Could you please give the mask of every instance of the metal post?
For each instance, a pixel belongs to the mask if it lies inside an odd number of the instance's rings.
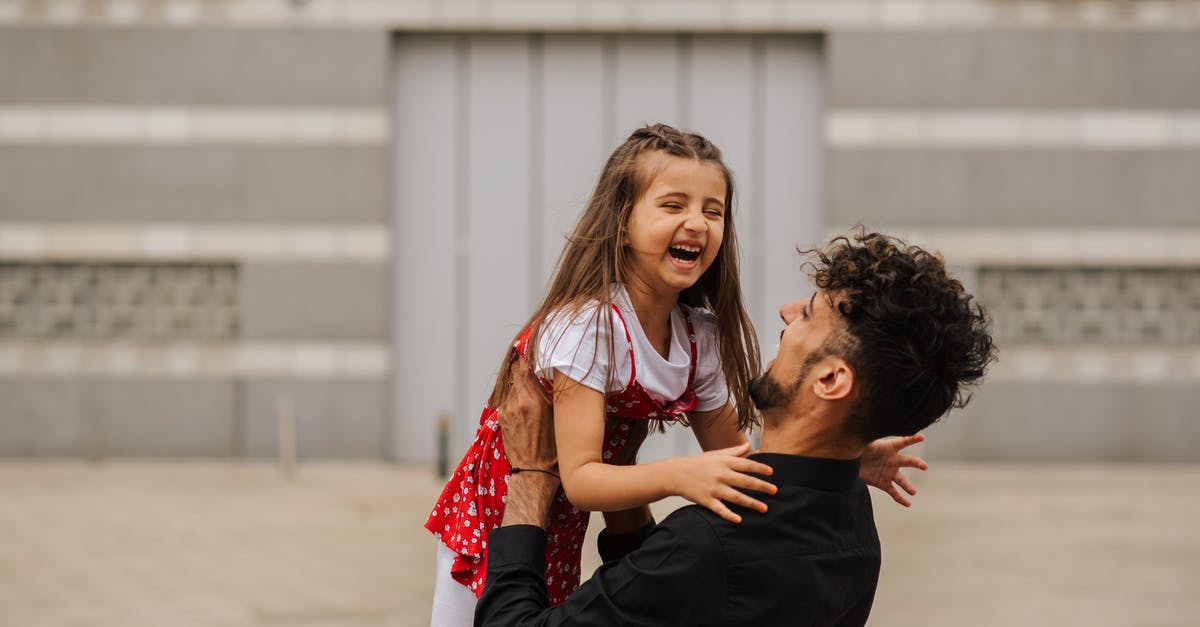
[[[449,475],[449,450],[450,420],[448,416],[443,414],[438,416],[437,423],[437,470],[438,476],[444,479]]]
[[[296,470],[297,454],[296,431],[294,413],[294,406],[290,397],[285,397],[276,398],[276,419],[277,453],[278,464],[283,475],[289,479],[295,478]]]

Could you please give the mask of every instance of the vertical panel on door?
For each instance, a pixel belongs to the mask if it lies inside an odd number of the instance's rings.
[[[436,441],[436,416],[455,413],[459,386],[456,380],[456,331],[451,313],[456,309],[455,258],[456,226],[454,216],[461,180],[456,167],[456,57],[457,38],[444,36],[405,36],[396,40],[394,63],[397,78],[394,89],[394,204],[392,238],[396,272],[393,281],[393,360],[395,376],[393,411],[392,455],[399,459],[428,459]]]

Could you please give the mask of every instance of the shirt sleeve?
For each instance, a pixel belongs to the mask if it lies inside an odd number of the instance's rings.
[[[544,580],[545,532],[538,527],[524,526],[499,527],[489,537],[487,584],[476,608],[475,625],[485,627],[511,626],[516,627],[643,625],[718,624],[726,604],[726,567],[718,539],[709,523],[688,507],[676,512],[658,525],[641,547],[620,560],[604,564],[561,605],[549,609]]]
[[[693,309],[692,315],[697,344],[697,364],[695,381],[693,386],[698,398],[697,411],[711,411],[722,407],[729,401],[729,394],[720,358],[719,341],[715,318],[705,309]]]
[[[623,334],[618,337],[613,337],[611,311],[598,315],[596,302],[583,307],[578,313],[563,309],[550,314],[544,322],[545,327],[538,339],[535,374],[544,380],[552,380],[556,371],[586,386],[603,394],[614,388],[614,369],[610,363],[609,337],[613,338],[612,356],[627,356],[629,348]]]

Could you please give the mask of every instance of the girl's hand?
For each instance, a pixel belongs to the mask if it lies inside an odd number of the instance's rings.
[[[904,493],[915,496],[916,488],[900,470],[902,468],[914,468],[925,471],[929,465],[920,457],[899,454],[901,450],[924,440],[924,435],[917,434],[910,436],[880,439],[870,444],[864,449],[861,457],[860,476],[866,483],[887,493],[899,504],[906,507],[912,505]]]
[[[738,505],[764,513],[767,508],[765,504],[735,489],[740,488],[774,495],[778,491],[774,485],[743,473],[770,475],[774,472],[770,466],[745,458],[752,451],[749,442],[737,446],[674,459],[674,476],[675,494],[708,508],[721,517],[734,523],[741,523],[741,517],[729,509],[725,502]]]

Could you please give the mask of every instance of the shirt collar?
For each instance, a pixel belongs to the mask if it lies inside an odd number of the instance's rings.
[[[833,491],[850,489],[858,482],[860,469],[860,458],[844,460],[775,453],[755,453],[750,458],[773,467],[774,474],[764,479],[778,485],[789,484],[802,486],[820,490]]]

